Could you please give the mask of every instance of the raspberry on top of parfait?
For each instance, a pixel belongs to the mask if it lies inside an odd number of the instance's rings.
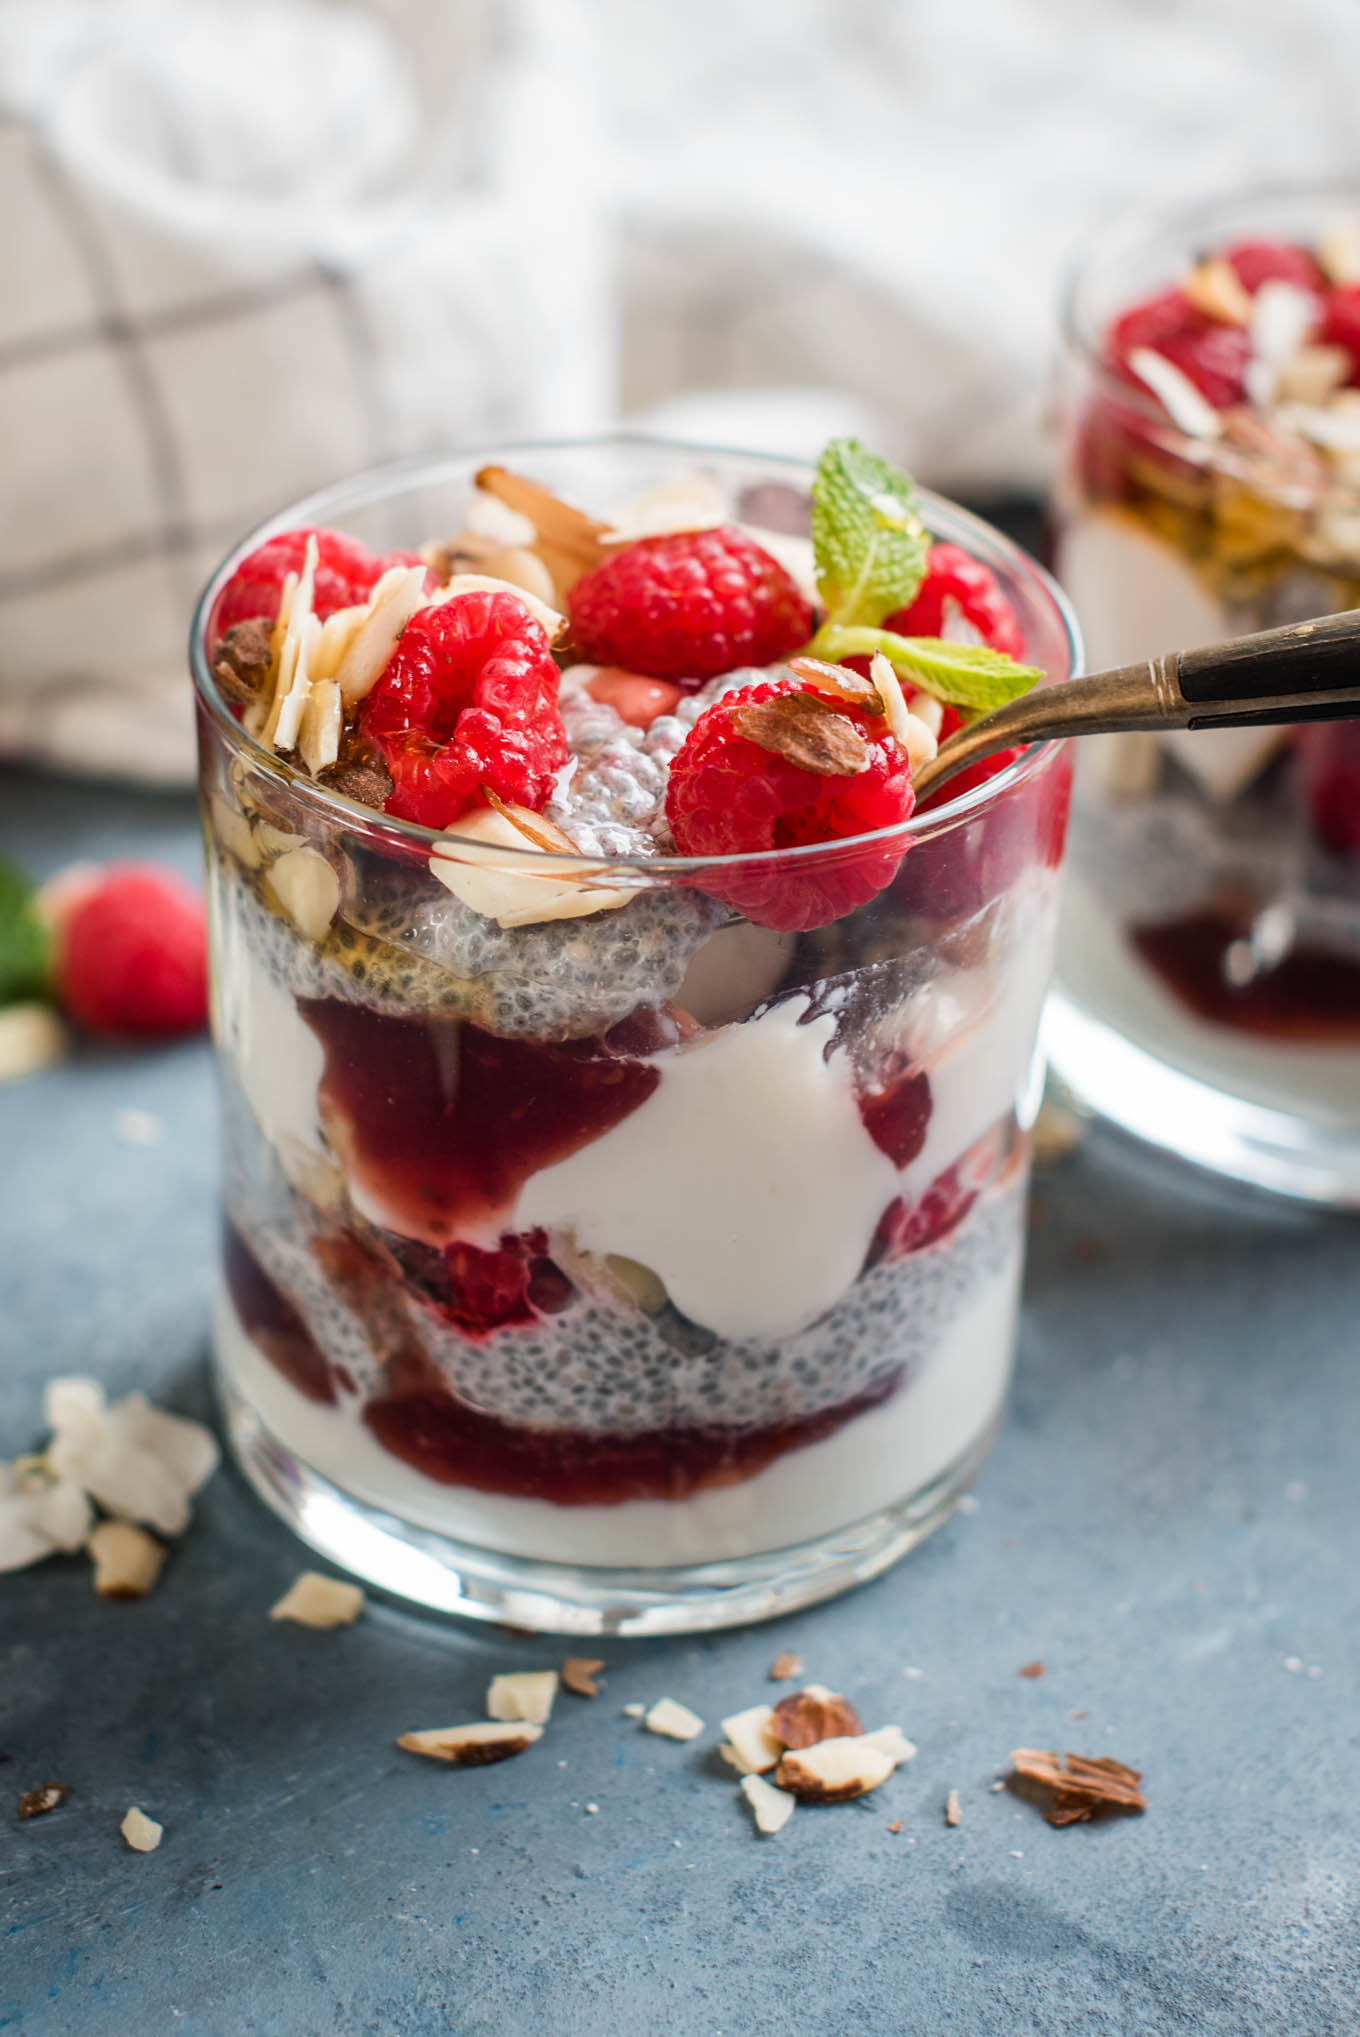
[[[912,773],[952,728],[1034,684],[1018,620],[988,567],[925,530],[910,477],[847,438],[825,449],[811,490],[811,543],[727,520],[726,507],[683,487],[612,528],[505,468],[483,468],[463,532],[423,552],[375,556],[345,533],[306,529],[278,534],[244,560],[218,597],[210,636],[215,675],[250,734],[330,787],[399,819],[508,848],[596,854],[601,837],[571,823],[602,786],[630,821],[629,852],[758,860],[695,880],[713,898],[776,930],[812,929],[864,903],[893,879],[906,845],[898,829],[913,811]],[[430,868],[465,905],[508,926],[619,909],[628,892],[580,896],[581,878],[524,876],[525,900],[434,851]],[[844,855],[790,860],[779,853],[844,841]],[[1006,767],[1007,756],[977,768],[981,776]]]

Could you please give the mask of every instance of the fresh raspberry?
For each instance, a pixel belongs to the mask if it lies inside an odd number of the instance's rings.
[[[1344,347],[1351,356],[1350,382],[1360,381],[1360,282],[1337,287],[1327,299],[1319,336],[1322,342]]]
[[[745,665],[770,665],[800,648],[813,633],[813,612],[787,571],[740,529],[728,527],[663,535],[629,545],[578,580],[569,597],[573,631],[585,658],[649,677],[697,683]]]
[[[841,700],[790,680],[760,684],[722,697],[700,716],[671,765],[665,810],[679,851],[685,855],[727,855],[774,851],[862,835],[906,820],[914,806],[908,761],[882,720]],[[706,880],[703,889],[758,924],[782,931],[808,930],[834,920],[866,903],[891,881],[904,855],[902,843],[894,842],[826,857],[808,868],[776,863]],[[868,761],[852,775],[830,775],[794,762],[742,734],[741,721],[746,709],[812,692],[863,738]]]
[[[546,802],[555,774],[569,759],[557,701],[558,673],[545,632],[515,594],[475,591],[417,612],[408,623],[383,674],[364,702],[360,727],[365,740],[382,755],[395,783],[385,811],[436,829],[447,827],[479,799],[484,784],[505,801],[537,810]]]
[[[1307,251],[1292,243],[1267,240],[1245,240],[1225,248],[1222,257],[1234,271],[1245,290],[1253,296],[1267,281],[1282,281],[1309,292],[1322,294],[1326,286],[1320,266]]]
[[[89,1032],[110,1037],[166,1037],[201,1030],[207,1019],[206,925],[202,900],[186,882],[161,867],[126,863],[57,880],[44,894],[55,925],[57,992],[65,1011]]]
[[[1128,382],[1147,395],[1146,386],[1128,365],[1130,352],[1147,347],[1175,363],[1213,407],[1223,409],[1242,400],[1246,365],[1250,356],[1250,341],[1244,328],[1213,320],[1195,308],[1180,288],[1172,288],[1132,308],[1113,323],[1106,340],[1106,356]]]
[[[945,543],[934,543],[929,551],[924,579],[910,604],[888,616],[882,627],[902,636],[950,636],[949,623],[964,621],[985,644],[1022,662],[1026,649],[1019,620],[991,569],[959,547]]]
[[[374,557],[357,539],[336,530],[303,528],[276,535],[242,561],[218,597],[209,631],[209,649],[236,623],[262,617],[272,620],[278,613],[284,583],[289,573],[302,573],[308,537],[316,536],[318,552],[313,609],[321,620],[340,609],[365,602],[380,576],[392,566],[421,564],[417,555],[398,551]]]

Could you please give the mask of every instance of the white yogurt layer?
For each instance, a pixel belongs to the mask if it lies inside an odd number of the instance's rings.
[[[832,1014],[806,1020],[809,1000],[791,1000],[744,1024],[713,1033],[659,1059],[663,1079],[639,1109],[580,1151],[530,1177],[520,1193],[512,1228],[569,1231],[583,1250],[632,1258],[655,1271],[682,1313],[727,1339],[778,1338],[806,1326],[846,1293],[862,1265],[880,1215],[897,1192],[897,1171],[865,1130],[846,1056],[826,1053],[836,1033]]]
[[[262,1134],[286,1158],[300,1149],[314,1155],[324,1151],[316,1101],[324,1069],[324,1051],[318,1038],[298,1012],[291,992],[275,983],[242,937],[233,938],[232,927],[221,925],[216,987],[216,1026],[219,1050],[225,1053],[235,1069]]]
[[[787,1452],[753,1477],[675,1501],[627,1501],[615,1506],[567,1506],[478,1492],[430,1479],[384,1449],[352,1411],[323,1407],[301,1396],[250,1342],[225,1296],[218,1304],[215,1334],[217,1355],[226,1375],[283,1445],[343,1491],[418,1527],[506,1554],[583,1565],[648,1567],[721,1561],[794,1546],[848,1526],[927,1487],[986,1433],[1000,1411],[1010,1367],[1020,1256],[1018,1247],[1008,1266],[983,1282],[940,1340],[929,1365],[885,1404],[853,1418],[821,1441]]]

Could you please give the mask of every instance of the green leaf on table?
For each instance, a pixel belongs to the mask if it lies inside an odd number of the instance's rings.
[[[812,533],[819,593],[828,626],[875,624],[913,599],[923,579],[931,539],[916,510],[912,478],[851,438],[831,440],[820,458],[812,490]],[[823,656],[824,629],[813,642],[813,655]]]
[[[819,633],[814,646],[815,654],[833,663],[851,656],[884,653],[900,678],[947,704],[975,713],[987,712],[1029,691],[1044,676],[1041,669],[1023,664],[986,645],[956,642],[934,637],[906,637],[875,628],[828,626]]]
[[[0,1006],[30,998],[43,998],[49,993],[51,937],[37,910],[34,887],[20,867],[8,860],[0,860]]]

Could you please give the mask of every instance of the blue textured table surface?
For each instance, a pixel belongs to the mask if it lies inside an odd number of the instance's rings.
[[[1353,2033],[1360,1990],[1360,1712],[1356,1699],[1360,1596],[1360,1261],[1355,1224],[1218,1192],[1094,1136],[1038,1182],[1017,1385],[1008,1423],[970,1511],[872,1588],[782,1624],[694,1642],[607,1645],[607,1686],[593,1703],[562,1694],[544,1743],[508,1765],[462,1773],[411,1760],[392,1746],[400,1730],[479,1716],[491,1671],[560,1662],[563,1647],[435,1622],[376,1601],[353,1629],[318,1635],[265,1618],[304,1554],[227,1467],[213,1481],[151,1599],[100,1603],[83,1560],[59,1559],[0,1583],[0,2027],[29,2033],[221,2033],[605,2037],[655,2031],[847,2033]],[[47,1375],[80,1370],[206,1414],[205,1342],[214,1242],[214,1101],[205,1046],[142,1054],[95,1051],[0,1093],[0,1455],[32,1446]],[[869,1723],[902,1722],[919,1758],[860,1804],[800,1814],[778,1838],[762,1841],[714,1752],[719,1716],[767,1697],[770,1659],[783,1648],[852,1696]],[[198,846],[187,801],[87,791],[0,773],[0,836],[40,871],[83,855],[157,854],[193,870]],[[1059,1831],[992,1782],[1019,1744],[1115,1755],[1145,1770],[1146,1817]],[[689,1703],[711,1728],[689,1747],[646,1735],[621,1707],[665,1694]],[[159,1852],[134,1856],[117,1829],[133,1801],[165,1824]],[[72,1792],[56,1813],[20,1824],[18,1792],[55,1776]],[[159,1144],[126,1143],[118,1115],[132,1109],[162,1122]],[[963,1802],[958,1830],[941,1817],[951,1787]]]

